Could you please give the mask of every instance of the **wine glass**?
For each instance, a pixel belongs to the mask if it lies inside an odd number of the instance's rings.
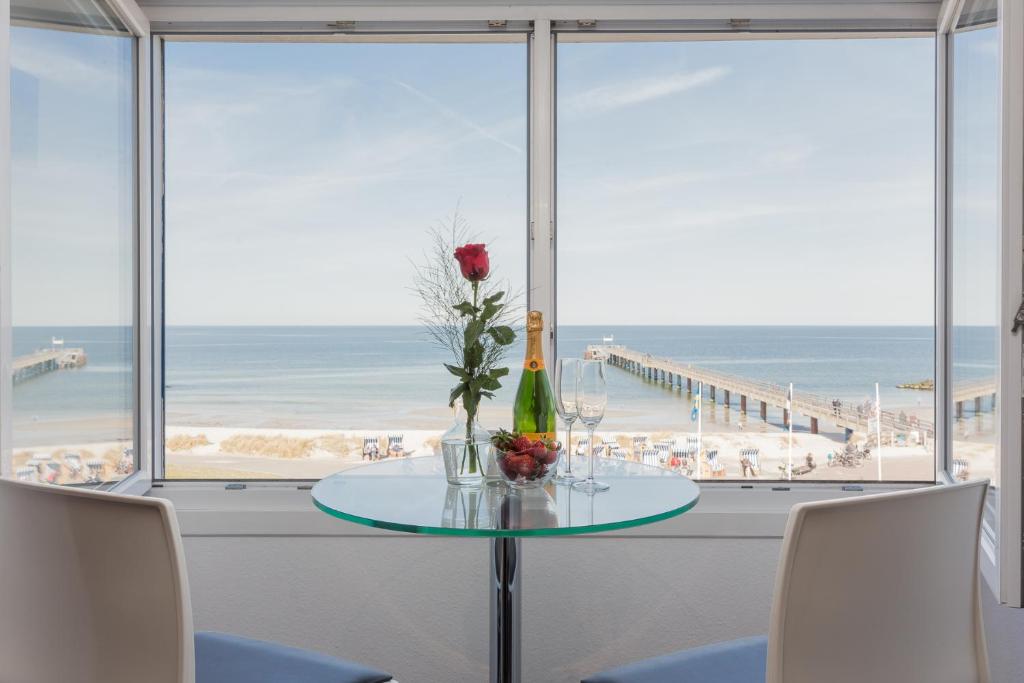
[[[556,411],[567,429],[567,436],[564,447],[565,451],[565,469],[555,477],[556,484],[569,485],[579,480],[572,472],[572,426],[579,416],[577,398],[579,391],[581,363],[579,359],[560,358],[557,363],[555,369],[555,403]]]
[[[589,466],[587,479],[573,484],[573,488],[590,494],[608,490],[610,485],[595,481],[593,476],[594,464],[594,431],[603,418],[607,402],[607,393],[604,362],[600,360],[581,360],[579,389],[577,401],[580,420],[588,430],[589,440]]]

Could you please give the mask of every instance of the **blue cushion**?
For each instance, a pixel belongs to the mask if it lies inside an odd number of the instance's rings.
[[[321,654],[261,641],[221,633],[197,632],[195,638],[196,683],[385,683],[393,679],[388,674]]]
[[[588,678],[582,683],[764,683],[766,674],[767,637],[754,637],[710,645],[636,662]]]

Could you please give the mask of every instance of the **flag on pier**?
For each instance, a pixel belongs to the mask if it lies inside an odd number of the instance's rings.
[[[693,399],[693,403],[690,415],[691,422],[697,421],[700,415],[701,407],[702,382],[698,382],[698,390]]]

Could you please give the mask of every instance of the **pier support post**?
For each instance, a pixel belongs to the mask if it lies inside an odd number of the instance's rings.
[[[810,434],[818,434],[819,432],[818,422],[818,418],[814,417],[810,417]]]
[[[709,396],[711,401],[714,402],[716,399],[716,387],[713,385],[710,386],[710,391]]]
[[[746,414],[747,408],[746,401],[747,403],[747,397],[744,395],[740,395],[740,409],[741,413]]]
[[[727,409],[730,405],[730,391],[728,390],[723,390],[724,405]]]
[[[790,411],[784,408],[783,409],[783,425],[787,426],[789,425],[790,417]]]
[[[686,379],[686,389],[688,393],[692,393],[692,379],[688,377]]]
[[[982,411],[982,398],[983,397],[979,396],[974,398],[975,407],[974,411],[976,415]]]
[[[760,417],[762,421],[767,421],[767,403],[764,401],[760,401]]]
[[[993,411],[996,409],[997,395],[996,393],[992,393],[991,396],[991,407]]]
[[[957,420],[963,418],[963,401],[958,401],[955,405],[955,412]]]

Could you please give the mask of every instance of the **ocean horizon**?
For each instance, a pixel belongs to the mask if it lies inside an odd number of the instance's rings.
[[[449,360],[443,350],[433,345],[420,326],[169,326],[165,328],[165,417],[168,425],[341,429],[446,429],[451,421],[446,402],[452,379],[440,364]],[[661,326],[571,325],[559,327],[558,355],[580,358],[588,344],[600,344],[607,335],[632,349],[751,379],[794,385],[795,389],[855,403],[872,399],[877,381],[884,407],[926,414],[932,410],[933,392],[900,389],[896,386],[933,378],[934,334],[932,326]],[[111,419],[130,410],[130,333],[123,327],[52,327],[14,327],[15,357],[49,345],[51,337],[63,338],[67,347],[84,347],[89,360],[82,369],[55,372],[17,384],[14,399],[15,442],[19,444],[19,425],[49,423],[62,433],[47,436],[72,442],[97,436],[89,418]],[[690,400],[685,391],[671,391],[616,368],[609,368],[609,427],[687,429]],[[995,328],[960,328],[956,371],[958,379],[976,379],[995,373]],[[485,405],[484,419],[500,423],[511,409],[523,347],[520,339],[506,358],[512,372],[495,399]]]

